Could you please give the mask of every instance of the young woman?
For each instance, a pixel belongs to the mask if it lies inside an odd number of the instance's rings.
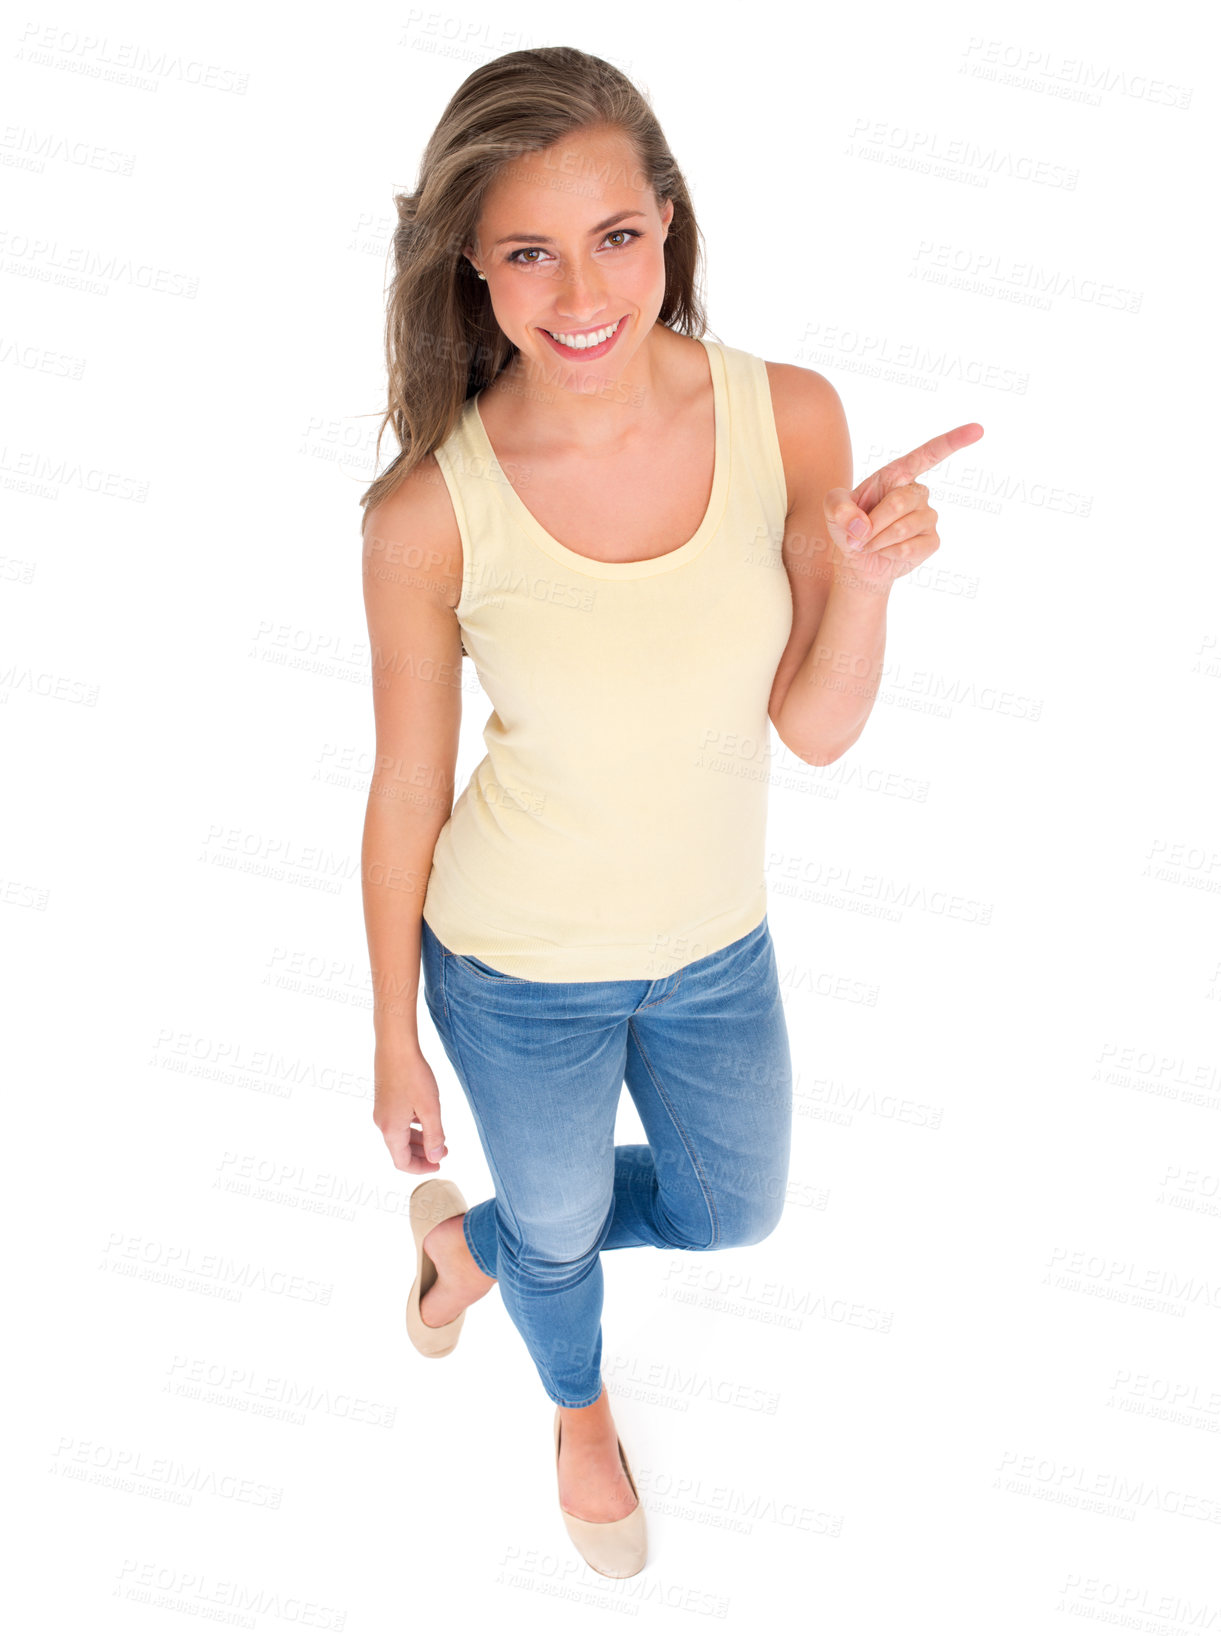
[[[850,443],[838,394],[822,375],[711,341],[696,288],[699,232],[686,186],[647,100],[613,65],[572,48],[515,51],[476,70],[455,93],[427,145],[417,191],[401,197],[387,328],[390,423],[403,451],[364,494],[364,584],[373,658],[377,753],[364,833],[362,880],[375,995],[375,1119],[398,1169],[435,1172],[447,1152],[437,1084],[415,1031],[420,967],[429,1014],[473,1115],[496,1192],[471,1207],[450,1180],[425,1180],[411,1198],[418,1267],[407,1310],[410,1339],[432,1359],[454,1350],[467,1308],[496,1284],[552,1402],[560,1504],[571,1539],[596,1571],[623,1578],[645,1565],[645,1518],[601,1379],[602,1250],[644,1245],[706,1251],[760,1242],[780,1218],[789,1161],[792,1067],[766,911],[764,857],[769,719],[785,746],[814,766],[837,760],[862,733],[881,673],[888,587],[936,549],[935,517],[917,475],[983,431],[964,426],[850,490]],[[487,754],[453,801],[465,653],[494,707],[483,731]],[[625,1080],[649,1141],[615,1146],[615,1113]]]

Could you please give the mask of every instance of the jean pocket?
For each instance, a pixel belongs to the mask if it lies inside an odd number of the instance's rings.
[[[497,970],[474,957],[451,952],[449,957],[463,969],[484,980],[506,983],[520,983],[526,981]]]

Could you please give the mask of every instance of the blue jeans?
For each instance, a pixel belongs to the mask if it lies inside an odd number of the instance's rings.
[[[601,1392],[603,1278],[599,1251],[641,1245],[695,1251],[754,1244],[771,1232],[782,1215],[789,1167],[792,1101],[791,1061],[774,950],[766,916],[753,932],[659,980],[539,982],[509,976],[474,958],[453,953],[422,923],[424,994],[432,1020],[472,1112],[496,1193],[469,1208],[463,1220],[466,1240],[477,1266],[499,1281],[501,1297],[553,1402],[574,1408],[596,1402]],[[625,1080],[649,1143],[614,1145],[615,1117]]]

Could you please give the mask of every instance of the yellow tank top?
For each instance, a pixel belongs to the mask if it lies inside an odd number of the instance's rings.
[[[678,549],[645,562],[601,563],[568,549],[539,525],[495,458],[473,396],[436,457],[452,498],[465,561],[457,615],[466,652],[493,707],[482,733],[486,749],[438,836],[422,914],[443,945],[515,977],[551,982],[657,979],[753,931],[766,914],[765,837],[771,745],[767,703],[791,626],[791,594],[781,552],[788,498],[765,365],[754,355],[704,338],[715,392],[715,468],[708,508],[695,534]]]

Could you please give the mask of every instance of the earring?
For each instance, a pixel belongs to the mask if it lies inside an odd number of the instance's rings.
[[[486,276],[483,272],[478,272],[477,277],[481,280],[486,281]]]

